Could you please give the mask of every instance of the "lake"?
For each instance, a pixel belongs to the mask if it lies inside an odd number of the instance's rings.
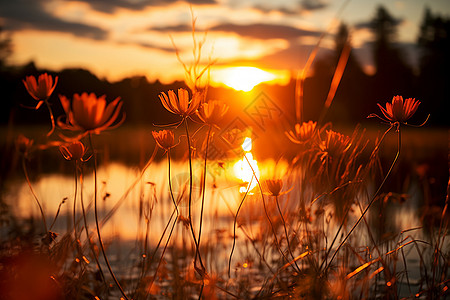
[[[112,262],[119,276],[132,276],[145,250],[144,243],[152,250],[160,239],[174,211],[174,205],[170,195],[168,165],[161,150],[156,158],[143,172],[143,167],[150,156],[154,146],[149,129],[119,130],[117,135],[109,133],[94,139],[100,162],[97,175],[99,216],[102,235]],[[436,232],[435,223],[430,216],[439,217],[438,209],[445,197],[446,167],[446,130],[428,132],[417,137],[417,129],[403,135],[402,158],[386,186],[405,196],[386,195],[384,204],[374,205],[367,216],[368,225],[361,223],[350,239],[353,249],[361,249],[372,243],[365,227],[372,226],[374,238],[384,242],[380,246],[381,252],[386,253],[409,241],[434,240]],[[55,147],[35,154],[27,163],[32,188],[43,207],[48,224],[52,223],[60,207],[60,212],[51,230],[61,235],[73,229],[73,205],[76,198],[76,218],[79,231],[82,227],[81,194],[86,207],[89,230],[94,235],[95,227],[93,207],[94,196],[93,157],[87,162],[83,172],[83,185],[75,174],[74,165],[62,159]],[[206,188],[202,226],[202,249],[208,271],[223,276],[227,273],[228,261],[233,242],[235,215],[244,196],[246,184],[240,179],[234,167],[243,157],[236,152],[230,156],[209,161],[207,167]],[[269,223],[273,221],[278,238],[285,241],[281,218],[273,197],[265,193],[263,202],[257,185],[245,198],[236,223],[236,245],[232,263],[234,272],[250,272],[255,276],[256,265],[261,264],[258,246],[269,257],[276,256],[267,243],[272,230]],[[274,149],[267,147],[268,141],[260,137],[254,144],[252,151],[260,173],[260,178],[282,178],[284,195],[279,196],[279,204],[285,218],[289,235],[302,235],[306,229],[299,213],[304,209],[299,203],[309,188],[298,182],[298,174],[305,172],[293,166],[290,160],[294,149],[289,148],[281,157],[274,157]],[[11,153],[5,145],[3,160],[5,167],[3,174],[2,199],[9,207],[9,213],[21,220],[32,218],[37,229],[41,226],[39,209],[21,170],[20,157]],[[187,219],[189,211],[187,196],[189,188],[189,169],[184,150],[174,153],[170,176],[174,198],[180,200],[178,206],[180,215]],[[323,209],[322,215],[312,218],[310,231],[326,235],[326,244],[318,243],[323,246],[330,246],[330,241],[337,233],[340,223],[334,216],[333,205],[320,205],[318,200],[309,213]],[[204,160],[196,158],[193,162],[193,180],[192,207],[193,225],[198,235],[202,198],[202,176]],[[423,265],[412,243],[404,254],[408,262],[409,286],[417,293]],[[184,249],[186,268],[190,263],[189,253],[193,246],[189,230],[181,221],[176,226],[169,247]],[[380,163],[386,169],[395,154],[395,135],[388,138]],[[369,180],[362,193],[355,196],[364,208],[377,186]],[[353,204],[348,222],[342,231],[347,233],[361,214],[361,208]],[[399,283],[401,295],[409,295],[404,275]],[[264,275],[259,274],[256,281],[263,285]],[[383,222],[379,222],[377,213],[382,211]],[[396,272],[402,272],[404,266],[399,263]],[[256,264],[247,271],[242,267]],[[294,253],[300,255],[304,246]],[[276,146],[282,141],[270,141]],[[448,238],[443,250],[449,247]],[[3,136],[14,136],[10,131]],[[374,131],[370,131],[372,137],[378,134]],[[6,235],[5,227],[1,232]]]

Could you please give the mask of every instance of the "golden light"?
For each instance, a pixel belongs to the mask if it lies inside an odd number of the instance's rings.
[[[229,68],[218,69],[212,71],[212,77],[213,81],[218,83],[222,83],[236,90],[249,91],[253,89],[253,87],[263,82],[273,81],[273,80],[277,79],[277,75],[274,74],[255,67],[227,67]]]
[[[239,192],[244,194],[246,191],[250,191],[255,188],[260,177],[260,172],[258,167],[257,162],[253,157],[251,152],[252,146],[252,142],[251,138],[247,137],[244,141],[242,145],[243,150],[245,151],[244,158],[236,162],[233,168],[236,177],[241,180],[245,183],[247,183],[247,186],[241,186]]]

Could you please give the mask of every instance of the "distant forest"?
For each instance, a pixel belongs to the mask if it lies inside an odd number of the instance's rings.
[[[372,54],[376,72],[372,76],[365,73],[353,53],[350,54],[342,79],[330,109],[325,120],[340,124],[366,123],[366,118],[370,113],[379,112],[376,102],[383,104],[396,95],[401,95],[405,98],[413,97],[421,101],[420,109],[410,122],[419,124],[430,114],[429,126],[446,127],[450,125],[448,111],[450,96],[450,18],[434,14],[429,9],[425,9],[416,45],[419,52],[419,61],[418,68],[413,68],[408,62],[405,51],[396,38],[398,22],[384,7],[380,6],[370,23],[374,38],[372,45]],[[99,95],[107,94],[107,99],[112,100],[119,96],[123,99],[126,116],[125,125],[141,125],[162,124],[174,121],[174,117],[164,110],[158,98],[159,93],[185,86],[184,82],[175,82],[169,85],[164,85],[158,81],[150,82],[143,76],[124,79],[113,83],[98,78],[88,70],[80,69],[66,69],[57,73],[51,70],[38,70],[32,62],[23,66],[9,66],[7,60],[12,51],[12,42],[0,29],[0,85],[3,105],[0,118],[1,125],[26,125],[35,122],[48,124],[48,113],[41,111],[37,113],[20,105],[36,105],[24,87],[22,81],[27,75],[38,75],[44,72],[59,76],[58,86],[50,99],[56,117],[63,113],[57,95],[62,94],[71,97],[73,93],[93,92]],[[352,42],[347,25],[342,24],[335,36],[335,49],[326,55],[318,56],[312,68],[311,76],[306,79],[304,87],[304,103],[303,120],[317,120],[325,101],[336,66],[343,49]],[[295,78],[287,86],[274,86],[263,84],[255,87],[255,91],[263,91],[277,99],[275,103],[294,120]],[[226,101],[243,97],[244,93],[224,88],[214,88],[210,87],[208,91],[208,99],[220,99]]]

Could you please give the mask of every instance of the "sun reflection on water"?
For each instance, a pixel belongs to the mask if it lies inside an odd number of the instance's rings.
[[[248,185],[240,187],[239,192],[244,193],[247,191],[251,191],[255,188],[260,177],[260,173],[257,161],[253,158],[253,154],[251,153],[252,147],[252,138],[246,137],[242,145],[244,152],[244,158],[243,158],[235,163],[233,169],[235,174],[237,178],[241,180]]]
[[[107,222],[102,223],[102,233],[106,239],[117,238],[125,240],[134,240],[142,235],[145,221],[141,216],[146,215],[149,219],[151,231],[150,242],[155,244],[160,236],[174,209],[169,193],[167,164],[164,162],[151,165],[140,179],[140,169],[119,163],[111,163],[100,168],[98,172],[99,213],[101,221],[120,202],[118,208]],[[287,189],[291,188],[290,175],[282,175],[287,167],[283,162],[267,161],[257,162],[251,154],[251,140],[249,139],[243,144],[246,156],[225,172],[234,172],[232,180],[230,174],[222,174],[215,179],[213,188],[211,177],[207,177],[207,187],[205,197],[205,214],[203,222],[205,238],[219,231],[228,232],[233,221],[234,214],[242,198],[241,192],[256,186],[258,182],[250,180],[254,175],[248,161],[250,161],[258,177],[265,178],[270,174],[280,173],[288,184]],[[74,177],[69,175],[48,174],[43,176],[32,184],[46,212],[47,221],[51,223],[62,200],[66,199],[53,230],[57,232],[64,232],[72,226],[71,214],[75,190]],[[25,181],[11,181],[3,199],[13,209],[13,214],[20,218],[35,218],[35,224],[39,224],[39,211]],[[392,212],[397,226],[403,229],[419,226],[420,222],[415,212],[416,208],[407,206]],[[93,176],[88,172],[84,178],[83,195],[85,206],[89,212],[88,217],[91,232],[95,229],[93,215]],[[258,220],[262,213],[259,193],[253,193],[245,202],[240,217],[250,220]],[[201,196],[196,192],[193,198],[193,225],[198,229]],[[294,184],[293,190],[284,198],[289,209],[296,210],[296,201],[287,201],[299,197],[298,191],[299,187]],[[187,173],[187,163],[173,162],[172,177],[176,177]],[[78,183],[77,200],[77,217],[81,219],[80,196],[80,187]],[[185,202],[181,202],[179,209],[181,214],[186,217],[188,208]],[[236,185],[237,178],[246,184],[240,190]],[[182,239],[173,239],[174,243],[182,243]],[[181,232],[183,227],[178,225],[177,230]],[[195,180],[194,185],[200,184]]]

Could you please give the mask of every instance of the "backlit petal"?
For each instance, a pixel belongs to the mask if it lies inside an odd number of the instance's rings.
[[[163,105],[165,109],[172,113],[176,114],[176,113],[173,108],[167,95],[163,92],[162,95],[159,95],[160,100]]]
[[[379,104],[377,102],[377,104],[385,117],[390,121],[393,121],[393,117],[391,113],[389,112]],[[390,106],[388,106],[389,104],[388,102],[387,104],[387,108],[389,108],[390,111]]]

